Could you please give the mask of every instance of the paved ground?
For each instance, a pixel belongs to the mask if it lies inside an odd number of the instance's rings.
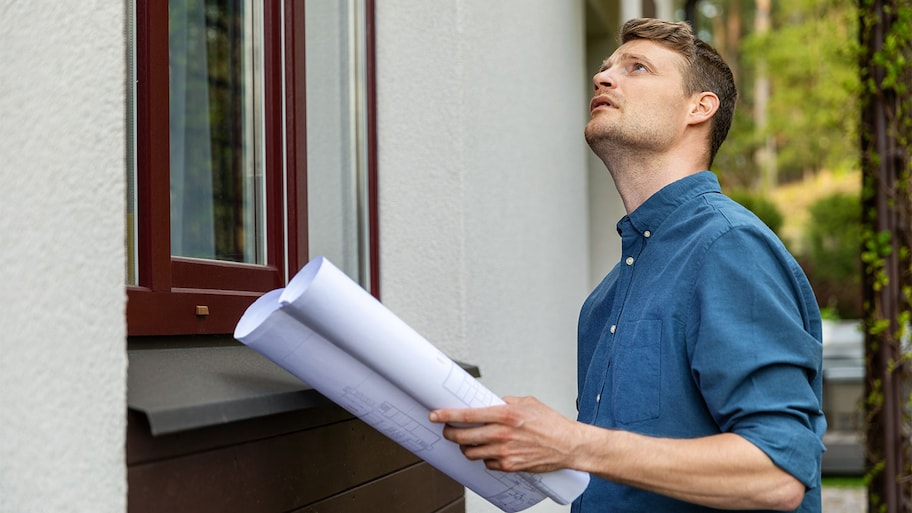
[[[866,513],[867,507],[866,489],[860,487],[850,488],[825,486],[822,490],[822,513]]]

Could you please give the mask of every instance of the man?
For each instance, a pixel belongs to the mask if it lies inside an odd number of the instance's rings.
[[[698,512],[726,509],[820,512],[820,461],[825,423],[821,409],[821,333],[819,311],[806,277],[778,239],[754,215],[721,194],[717,178],[708,169],[729,128],[737,95],[730,70],[713,48],[695,38],[688,24],[638,18],[623,25],[620,46],[596,74],[585,138],[612,176],[628,214],[617,225],[622,241],[622,259],[584,303],[579,320],[579,420],[571,421],[533,398],[506,398],[507,406],[431,412],[431,421],[447,423],[444,436],[460,445],[467,458],[484,460],[491,469],[537,472],[568,468],[589,472],[593,477],[587,490],[573,504],[573,512]]]

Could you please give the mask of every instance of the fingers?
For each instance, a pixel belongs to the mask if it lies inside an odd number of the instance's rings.
[[[495,423],[510,425],[521,424],[522,409],[534,408],[543,405],[533,397],[514,397],[508,396],[503,398],[505,405],[476,408],[456,409],[440,409],[429,412],[429,421],[437,423],[464,424],[469,425]],[[519,406],[520,408],[510,407]]]
[[[459,445],[463,454],[470,460],[483,460],[488,469],[510,471],[526,470],[533,471],[545,471],[559,468],[560,452],[555,450],[554,435],[561,430],[560,421],[566,420],[559,414],[532,397],[505,397],[503,405],[482,408],[464,409],[439,409],[429,413],[429,421],[446,424],[442,429],[444,438]]]
[[[462,446],[477,446],[503,443],[511,440],[511,431],[503,426],[498,424],[476,424],[468,426],[449,424],[444,425],[443,434],[445,438]]]
[[[431,422],[440,423],[470,425],[492,423],[498,423],[503,416],[503,406],[495,406],[491,407],[463,409],[442,409],[429,412],[429,419]]]
[[[465,457],[470,460],[482,460],[488,469],[497,470],[517,470],[519,461],[512,461],[515,457],[508,448],[508,443],[492,432],[490,425],[477,428],[458,428],[448,425],[444,429],[445,438],[459,445],[460,450]]]
[[[490,408],[462,409],[446,409],[433,411],[429,415],[429,419],[433,422],[444,423],[443,434],[444,438],[459,445],[464,455],[470,459],[486,459],[492,456],[490,453],[491,447],[504,442],[508,437],[509,433],[505,433],[504,427],[496,421],[503,415],[499,412],[500,406]]]
[[[553,470],[557,468],[538,447],[534,445],[530,446],[518,441],[509,439],[503,439],[495,434],[488,437],[482,437],[483,442],[479,444],[469,444],[457,442],[462,453],[468,460],[482,460],[488,469],[511,472],[520,471],[542,472]],[[471,430],[461,429],[455,435],[455,439],[471,439]],[[467,438],[462,437],[469,434]]]

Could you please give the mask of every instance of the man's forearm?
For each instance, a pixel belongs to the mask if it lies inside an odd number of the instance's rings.
[[[573,459],[569,466],[612,481],[670,496],[685,501],[722,509],[769,509],[787,511],[794,510],[801,503],[805,490],[804,485],[774,464],[765,453],[737,434],[726,433],[697,439],[674,439],[650,437],[624,431],[610,430],[588,425],[580,425],[579,443],[572,451]]]

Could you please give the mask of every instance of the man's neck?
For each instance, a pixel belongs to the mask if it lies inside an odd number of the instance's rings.
[[[609,153],[609,157],[603,160],[611,175],[624,205],[627,214],[631,213],[650,197],[666,186],[689,175],[705,170],[703,166],[696,164],[687,164],[688,159],[674,157],[666,155],[662,156],[651,155],[639,157],[631,157],[621,158],[621,153]]]

